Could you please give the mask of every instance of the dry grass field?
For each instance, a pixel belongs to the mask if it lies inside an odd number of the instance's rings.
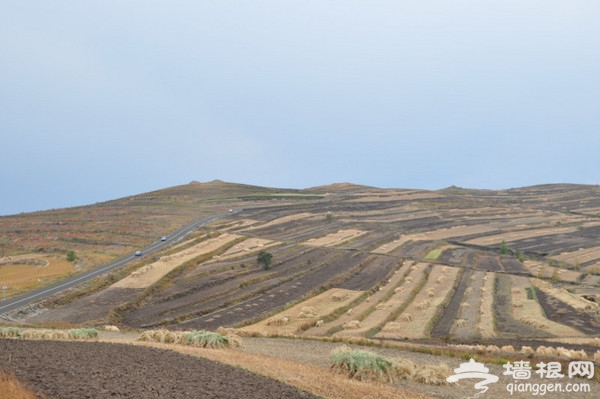
[[[188,261],[199,256],[213,251],[222,246],[239,238],[239,236],[225,233],[213,239],[206,240],[176,253],[162,257],[157,261],[146,265],[138,269],[125,278],[112,285],[113,288],[131,288],[136,289],[145,288],[155,283],[161,278],[175,268]]]
[[[0,259],[0,284],[7,285],[6,296],[10,297],[67,276],[75,271],[75,266],[73,262],[68,262],[65,257],[52,256],[36,254],[25,254],[27,255],[8,256]]]
[[[340,230],[334,233],[330,233],[324,237],[314,238],[309,239],[305,244],[313,246],[324,246],[324,247],[337,245],[351,239],[359,237],[361,235],[365,234],[365,232],[353,229],[347,230]]]

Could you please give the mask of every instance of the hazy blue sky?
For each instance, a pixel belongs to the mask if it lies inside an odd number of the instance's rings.
[[[497,189],[556,182],[600,184],[600,1],[557,0],[317,1],[12,1],[0,0],[0,191],[0,215],[93,203],[185,183],[217,179],[272,187],[303,188],[343,181],[386,188],[441,188],[451,186]]]

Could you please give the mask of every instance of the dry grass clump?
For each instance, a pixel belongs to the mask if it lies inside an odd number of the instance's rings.
[[[431,302],[427,300],[424,300],[420,302],[416,307],[417,310],[424,310],[428,309],[431,305]]]
[[[521,351],[519,351],[523,354],[527,355],[535,353],[535,352],[532,347],[528,346],[522,346]]]
[[[78,329],[71,329],[67,331],[68,338],[78,340],[91,340],[98,339],[98,331],[93,328],[80,328]]]
[[[211,332],[203,330],[197,331],[192,331],[183,333],[180,342],[186,344],[206,348],[221,348],[230,345],[229,340],[227,337],[215,332]]]
[[[455,327],[465,327],[467,323],[466,324],[466,320],[462,319],[457,319],[455,322]]]
[[[47,397],[42,394],[37,394],[33,392],[21,383],[13,373],[8,374],[1,370],[0,371],[0,398],[21,399],[44,399]]]
[[[556,356],[570,359],[579,360],[586,360],[587,358],[587,353],[583,350],[578,351],[567,349],[563,347],[557,347],[556,350]]]
[[[350,330],[354,329],[358,329],[362,326],[361,325],[359,320],[353,320],[349,322],[344,324],[342,327],[346,330],[350,329]]]
[[[153,342],[166,343],[180,343],[183,332],[175,332],[167,330],[147,330],[142,333],[137,339],[137,341]]]
[[[107,325],[102,328],[106,331],[118,332],[120,331],[118,327],[113,325]]]
[[[432,385],[440,385],[447,384],[446,378],[452,374],[450,367],[444,364],[438,365],[426,365],[419,368],[412,360],[402,358],[390,360],[370,352],[361,350],[354,350],[344,345],[333,350],[331,354],[331,368],[343,373],[347,373],[350,378],[362,380],[370,380],[394,382],[400,379],[407,380]]]
[[[513,308],[521,308],[523,307],[523,303],[521,301],[515,300],[512,304]]]
[[[203,330],[197,331],[177,332],[166,330],[149,330],[143,332],[137,339],[137,341],[187,345],[205,348],[240,347],[242,342],[240,337],[232,333],[222,334],[218,332],[211,332]]]
[[[80,328],[78,329],[63,330],[43,329],[32,329],[26,330],[21,333],[21,338],[25,340],[98,340],[98,331],[93,328]]]
[[[393,362],[385,358],[369,352],[360,350],[352,350],[345,346],[332,350],[331,359],[331,368],[343,373],[348,373],[350,378],[361,380],[376,380],[393,382],[395,379],[395,368]]]
[[[496,345],[489,345],[486,347],[486,351],[492,353],[496,352],[500,352],[503,350]]]
[[[395,374],[399,379],[408,380],[412,380],[418,367],[412,360],[404,358],[399,358],[393,360],[395,370]]]
[[[301,318],[315,318],[317,315],[315,308],[311,306],[305,306],[303,307],[302,307],[301,311],[298,317]]]
[[[499,349],[503,352],[507,352],[512,353],[516,351],[512,345],[506,345],[504,346],[503,346]]]
[[[349,297],[348,293],[344,292],[338,292],[331,295],[331,300],[335,302],[341,302],[345,300]]]
[[[539,329],[549,329],[549,325],[545,323],[530,317],[522,317],[518,320],[523,323]]]
[[[240,330],[233,328],[229,328],[219,327],[216,332],[226,337],[229,341],[229,346],[233,348],[240,347],[242,346],[242,340],[240,335],[239,334]]]
[[[382,329],[382,331],[387,332],[393,333],[396,332],[401,331],[402,327],[402,324],[398,322],[388,322],[390,323],[386,323]]]
[[[21,332],[19,328],[13,327],[8,327],[4,328],[0,328],[0,338],[20,338],[21,336]]]
[[[535,350],[535,354],[539,356],[543,356],[550,357],[556,356],[556,350],[552,347],[540,346]]]
[[[595,362],[600,362],[600,350],[596,351],[592,357],[592,360],[597,361]]]
[[[409,313],[402,313],[399,319],[402,321],[409,322],[413,320],[413,318],[411,314]]]
[[[439,365],[428,365],[418,368],[415,373],[413,377],[413,381],[420,383],[431,385],[444,385],[448,384],[447,378],[453,374],[452,369],[444,363]]]
[[[268,327],[269,326],[283,326],[289,324],[290,320],[290,316],[276,316],[272,318],[267,322]]]

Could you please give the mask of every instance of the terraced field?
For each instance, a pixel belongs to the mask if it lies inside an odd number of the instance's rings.
[[[275,334],[423,342],[443,339],[463,342],[517,339],[524,343],[530,341],[583,339],[600,335],[600,280],[592,267],[600,261],[600,189],[595,186],[549,185],[499,191],[484,191],[450,188],[433,192],[422,190],[388,190],[350,185],[335,185],[291,192],[213,182],[169,189],[129,199],[129,205],[138,212],[141,206],[156,216],[169,204],[178,203],[177,221],[187,218],[200,208],[202,216],[212,210],[234,208],[240,210],[206,226],[159,256],[141,260],[131,273],[96,289],[88,287],[66,304],[50,301],[38,306],[35,313],[20,312],[18,318],[29,323],[65,322],[88,325],[114,324],[135,329],[198,329],[237,328],[252,334]],[[139,220],[140,236],[166,231],[152,224],[165,219],[155,216]],[[0,219],[5,232],[18,222],[20,234],[28,237],[27,220],[14,217]],[[105,232],[107,246],[113,245],[120,223]],[[269,268],[258,261],[260,251],[273,255]],[[34,245],[45,245],[37,233],[31,234]],[[344,291],[349,294],[342,300],[335,302],[330,298]],[[101,203],[91,208],[89,213],[107,211]],[[82,259],[92,259],[82,243]],[[72,225],[89,226],[88,222],[70,221]],[[49,212],[48,219],[60,217],[60,213]],[[3,315],[4,320],[15,320],[17,315]],[[4,247],[4,256],[17,256]],[[0,264],[0,278],[8,268]],[[41,249],[51,253],[51,244]],[[21,250],[31,247],[22,243]]]

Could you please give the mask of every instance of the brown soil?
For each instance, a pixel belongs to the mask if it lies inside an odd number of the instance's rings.
[[[210,398],[317,398],[315,396],[271,379],[253,374],[242,369],[210,361],[206,359],[148,347],[95,342],[24,341],[1,339],[0,344],[0,369],[14,373],[18,379],[34,390],[51,398],[72,399],[92,398],[96,399],[111,398],[169,399]]]

